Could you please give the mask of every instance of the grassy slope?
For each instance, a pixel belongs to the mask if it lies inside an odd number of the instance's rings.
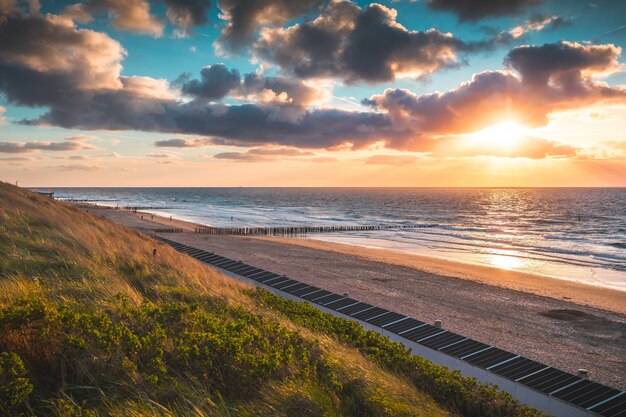
[[[305,304],[285,302],[230,280],[166,246],[87,213],[0,182],[0,414],[80,416],[105,415],[255,415],[402,416],[487,415],[537,415],[531,410],[516,406],[514,402],[442,368],[415,361],[401,347],[347,322],[307,310]]]

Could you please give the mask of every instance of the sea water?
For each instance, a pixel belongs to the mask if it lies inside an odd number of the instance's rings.
[[[152,212],[209,226],[221,227],[322,226],[353,225],[435,225],[429,229],[398,229],[364,232],[343,232],[332,234],[312,234],[309,238],[360,246],[393,250],[577,281],[626,291],[626,188],[301,188],[59,188],[54,190],[57,198],[98,200],[99,204],[115,206],[154,206],[163,208]]]

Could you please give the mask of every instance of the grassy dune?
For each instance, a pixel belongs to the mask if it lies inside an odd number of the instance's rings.
[[[509,397],[411,355],[399,345],[351,323],[314,310],[303,303],[288,302],[263,291],[254,290],[210,270],[198,262],[144,236],[77,209],[0,182],[0,415],[111,416],[252,416],[261,415],[284,416],[538,416],[538,412],[518,405]]]

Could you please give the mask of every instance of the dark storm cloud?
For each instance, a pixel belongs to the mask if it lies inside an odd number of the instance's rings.
[[[442,33],[435,29],[424,31],[409,31],[396,21],[397,11],[378,4],[372,4],[362,9],[354,3],[345,1],[330,4],[326,11],[314,20],[284,28],[266,28],[252,49],[258,58],[277,65],[285,71],[300,77],[322,77],[341,78],[350,83],[365,81],[370,83],[392,81],[398,76],[409,75],[415,78],[429,74],[440,69],[458,66],[457,53],[474,51],[479,46],[467,44],[451,35]]]
[[[515,14],[530,6],[536,5],[542,2],[542,0],[428,0],[428,5],[431,9],[456,13],[460,21],[474,21],[489,17],[494,17]]]
[[[253,39],[255,33],[261,26],[270,26],[283,23],[314,10],[325,4],[330,0],[218,0],[218,6],[227,23],[219,40],[220,44],[231,50],[236,50]]]
[[[224,64],[217,64],[206,67],[201,70],[201,80],[190,80],[183,83],[182,88],[183,93],[195,96],[197,98],[209,100],[217,100],[226,96],[233,89],[239,86],[241,77],[239,71],[235,69],[229,70]]]

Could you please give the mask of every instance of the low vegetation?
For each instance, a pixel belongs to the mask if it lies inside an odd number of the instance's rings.
[[[263,291],[255,291],[210,270],[198,262],[144,236],[64,204],[0,183],[0,415],[17,416],[260,416],[539,416],[536,411],[520,406],[507,395],[411,355],[402,346],[352,323],[320,312],[306,304],[287,301]]]

